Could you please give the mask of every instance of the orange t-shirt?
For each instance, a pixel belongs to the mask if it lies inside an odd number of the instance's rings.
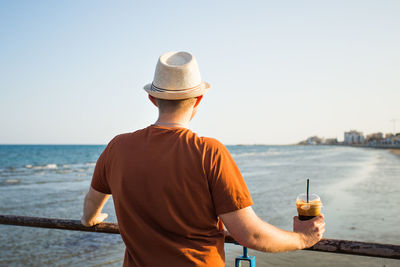
[[[106,194],[112,194],[120,231],[126,246],[124,266],[224,266],[224,234],[218,228],[218,215],[244,208],[253,204],[248,189],[238,168],[226,148],[217,140],[198,136],[190,130],[183,128],[169,128],[152,125],[144,129],[131,133],[119,135],[110,142],[97,161],[91,185],[96,190]]]

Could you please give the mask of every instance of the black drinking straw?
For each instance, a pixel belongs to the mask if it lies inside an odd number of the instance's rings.
[[[307,179],[307,204],[309,201],[309,179]]]

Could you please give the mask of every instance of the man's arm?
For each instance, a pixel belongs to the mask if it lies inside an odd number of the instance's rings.
[[[278,228],[261,220],[255,213],[251,207],[247,207],[239,210],[219,215],[227,229],[234,239],[242,245],[252,249],[267,252],[280,252],[303,249],[311,246],[321,240],[325,230],[325,224],[323,214],[317,217],[307,221],[300,221],[297,216],[294,219],[294,232],[286,231]]]
[[[90,187],[89,191],[86,196],[85,199],[84,204],[83,215],[81,219],[81,223],[86,226],[92,226],[100,223],[105,220],[108,216],[109,215],[105,213],[101,213],[103,207],[110,195],[102,193]]]

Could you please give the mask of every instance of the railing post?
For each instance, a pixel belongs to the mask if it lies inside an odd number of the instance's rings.
[[[248,257],[248,248],[247,247],[243,247],[243,255],[244,257]]]
[[[239,267],[241,266],[241,262],[244,261],[249,262],[250,266],[251,267],[256,267],[256,257],[254,256],[249,256],[248,253],[248,249],[247,247],[243,247],[243,255],[235,258],[235,267]]]

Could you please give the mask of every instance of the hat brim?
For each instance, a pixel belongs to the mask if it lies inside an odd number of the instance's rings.
[[[173,100],[177,100],[190,98],[199,96],[204,94],[209,90],[211,86],[208,82],[202,82],[199,87],[198,89],[185,91],[184,90],[176,91],[176,92],[172,90],[158,91],[153,90],[152,84],[151,83],[144,86],[143,88],[146,92],[152,96],[160,99]]]

